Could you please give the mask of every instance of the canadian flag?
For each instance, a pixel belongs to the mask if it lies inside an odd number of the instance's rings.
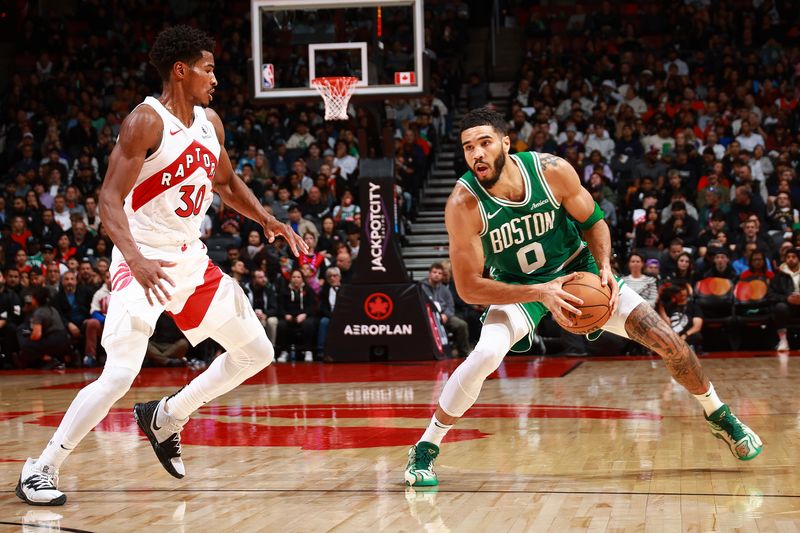
[[[410,85],[415,83],[415,72],[395,72],[394,76],[394,80],[395,84],[404,85]]]

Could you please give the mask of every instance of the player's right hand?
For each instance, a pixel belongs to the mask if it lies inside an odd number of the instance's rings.
[[[574,272],[567,275],[559,277],[548,282],[536,285],[540,292],[539,299],[552,314],[556,321],[567,326],[573,326],[572,321],[565,316],[565,310],[576,315],[581,315],[581,311],[573,306],[584,304],[581,299],[571,294],[563,289],[563,284],[575,278],[578,272]]]
[[[141,257],[127,263],[134,277],[144,289],[146,298],[152,307],[153,301],[151,297],[151,292],[160,304],[164,305],[171,299],[171,295],[167,292],[162,281],[163,279],[175,288],[175,283],[162,268],[176,266],[176,263],[162,260],[153,260]]]

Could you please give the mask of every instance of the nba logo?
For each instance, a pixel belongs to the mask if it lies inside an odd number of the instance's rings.
[[[271,89],[275,87],[274,78],[274,67],[272,63],[267,63],[262,65],[262,89]]]

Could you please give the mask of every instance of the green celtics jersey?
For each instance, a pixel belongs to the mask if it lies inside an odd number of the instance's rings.
[[[575,260],[581,255],[579,262],[588,260],[589,255],[580,253],[586,247],[574,223],[561,204],[557,202],[544,177],[537,152],[524,152],[511,155],[506,164],[515,164],[520,168],[524,182],[525,196],[521,201],[516,202],[491,196],[471,171],[466,172],[459,180],[478,201],[482,225],[481,238],[486,266],[490,268],[491,277],[502,282],[527,284],[544,282],[566,273],[565,268],[569,265],[569,271],[576,269]]]

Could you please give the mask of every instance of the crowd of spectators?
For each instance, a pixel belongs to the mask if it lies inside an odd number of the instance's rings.
[[[773,288],[768,295],[785,316],[800,317],[800,287],[795,251],[800,244],[800,183],[797,176],[800,163],[800,18],[792,3],[768,0],[738,1],[688,0],[666,4],[658,2],[620,4],[608,1],[575,6],[569,10],[505,1],[506,25],[523,27],[526,38],[525,60],[507,102],[512,151],[532,150],[557,154],[570,162],[603,211],[612,233],[618,270],[690,342],[700,346],[704,311],[694,304],[693,286],[706,277],[720,277],[732,280],[765,279]],[[487,89],[474,79],[468,96],[482,99]],[[785,328],[777,328],[780,349],[788,348]]]
[[[426,1],[426,57],[430,64],[431,91],[420,98],[382,102],[351,103],[347,121],[324,122],[322,99],[277,105],[254,105],[248,98],[247,60],[250,54],[249,2],[227,2],[224,10],[213,0],[194,2],[179,16],[167,6],[129,0],[112,4],[91,0],[76,3],[76,11],[65,17],[21,16],[16,36],[13,74],[3,90],[0,123],[0,233],[0,334],[4,366],[58,367],[102,364],[104,355],[99,343],[109,292],[108,270],[113,246],[104,230],[96,200],[122,120],[144,97],[160,93],[161,80],[148,62],[148,49],[161,27],[186,22],[207,30],[216,40],[216,72],[219,83],[213,104],[225,126],[225,146],[236,171],[273,215],[292,226],[309,245],[310,253],[295,259],[283,241],[269,246],[259,226],[223,205],[216,196],[200,231],[222,268],[240,282],[277,348],[279,362],[295,357],[309,361],[323,358],[324,340],[339,285],[351,281],[353,260],[359,252],[361,215],[357,200],[359,160],[364,157],[394,157],[403,229],[415,215],[420,191],[442,139],[450,133],[448,113],[457,97],[460,54],[466,37],[464,11],[443,1]],[[166,313],[158,323],[144,364],[177,366],[207,363],[220,348],[208,343],[192,349]],[[397,53],[409,53],[405,40],[387,44]],[[386,35],[406,35],[400,27]],[[394,141],[392,154],[383,152]]]
[[[267,246],[261,229],[215,200],[202,229],[202,238],[221,246],[220,266],[243,284],[282,360],[294,357],[319,360],[338,285],[351,279],[353,259],[358,253],[361,216],[356,200],[359,158],[384,156],[385,130],[391,131],[402,216],[413,221],[421,188],[442,139],[452,133],[452,115],[463,93],[468,107],[481,106],[498,97],[479,74],[463,74],[463,52],[469,36],[465,5],[433,0],[426,1],[425,53],[431,64],[430,93],[419,99],[351,104],[347,122],[323,122],[320,102],[254,106],[248,99],[247,60],[250,52],[248,2],[231,2],[222,14],[213,0],[196,2],[179,18],[166,7],[129,1],[113,3],[82,1],[68,18],[27,16],[18,23],[14,72],[1,97],[6,112],[0,123],[0,169],[5,183],[0,193],[0,333],[5,366],[102,365],[103,353],[98,341],[107,304],[110,243],[102,225],[96,197],[122,120],[145,96],[159,93],[160,79],[147,62],[148,45],[163,26],[188,20],[216,36],[218,89],[213,102],[225,125],[225,146],[239,175],[278,219],[290,223],[313,249],[306,257],[292,258],[283,242]],[[794,250],[800,245],[799,124],[800,24],[790,1],[694,0],[646,3],[581,2],[569,8],[506,0],[504,25],[524,28],[524,63],[507,100],[512,149],[556,153],[569,161],[603,210],[612,229],[617,269],[693,343],[701,343],[702,311],[693,304],[693,287],[702,278],[766,279],[782,317],[800,316],[800,271]],[[171,347],[183,337],[166,316],[158,328],[146,364],[184,365],[192,357],[208,360],[216,348]],[[442,307],[459,353],[475,340],[481,310],[453,299],[453,314]],[[433,268],[427,284],[449,283],[445,264],[439,282]],[[50,338],[66,338],[71,342],[43,345]],[[785,332],[779,332],[781,347],[787,347]]]

